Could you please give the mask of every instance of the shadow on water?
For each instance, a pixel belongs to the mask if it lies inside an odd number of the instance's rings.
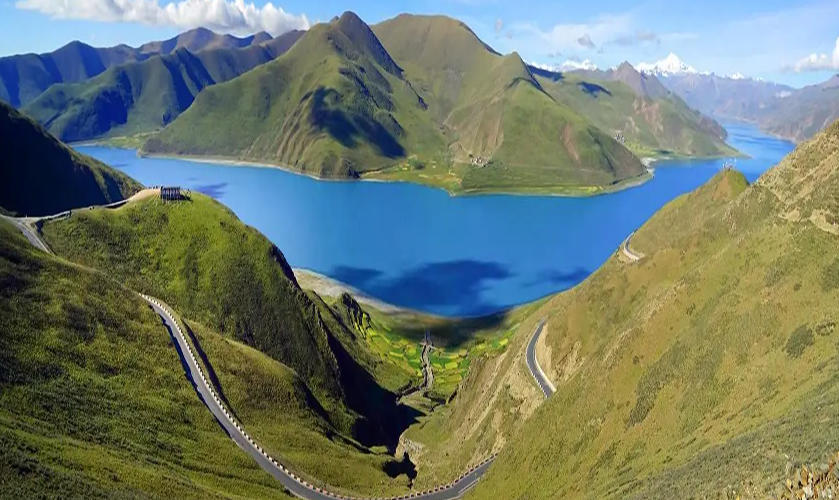
[[[385,276],[380,270],[347,266],[339,266],[332,269],[329,275],[374,297],[379,297],[394,305],[419,310],[446,309],[449,316],[477,316],[491,313],[501,308],[497,304],[483,299],[482,293],[488,281],[509,279],[513,276],[508,267],[499,263],[473,260],[455,260],[451,261],[425,264],[405,271],[395,277]]]
[[[222,183],[200,185],[196,186],[192,189],[196,191],[209,196],[215,199],[219,199],[221,197],[225,194],[228,183],[224,182]]]

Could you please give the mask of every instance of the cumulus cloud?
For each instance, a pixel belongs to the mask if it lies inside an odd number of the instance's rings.
[[[547,64],[535,62],[529,63],[533,66],[543,70],[555,72],[561,72],[579,70],[597,70],[597,65],[588,59],[582,60],[576,57],[572,57],[561,64]]]
[[[790,67],[786,67],[785,69],[797,72],[814,71],[822,71],[839,70],[839,39],[838,37],[832,55],[814,53],[798,61]]]
[[[596,44],[592,40],[590,36],[587,33],[577,39],[577,42],[580,46],[591,49],[596,49]]]
[[[500,34],[503,28],[504,24],[503,25],[503,20],[499,18],[499,19],[496,20],[495,25],[495,30],[496,36]]]
[[[20,9],[37,11],[54,18],[87,20],[106,22],[125,22],[174,27],[181,29],[188,29],[201,26],[221,32],[251,33],[257,31],[267,31],[275,36],[294,29],[309,29],[310,23],[305,15],[293,15],[269,2],[260,7],[242,0],[183,0],[161,5],[158,0],[18,0],[15,6]]]
[[[568,24],[558,24],[546,30],[533,23],[513,23],[509,28],[516,36],[518,43],[517,50],[541,53],[547,51],[555,51],[570,52],[579,50],[581,46],[590,49],[594,49],[594,41],[609,40],[620,36],[634,33],[633,19],[631,14],[622,14],[618,15],[603,15],[584,23]]]
[[[660,44],[661,40],[657,34],[651,31],[645,30],[638,30],[635,34],[629,35],[623,35],[616,38],[611,42],[612,44],[626,47],[638,44],[647,43],[655,43]]]

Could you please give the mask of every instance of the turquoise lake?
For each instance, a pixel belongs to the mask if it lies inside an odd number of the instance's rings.
[[[621,192],[588,198],[492,195],[452,197],[442,190],[404,183],[322,181],[272,168],[244,167],[159,158],[139,158],[134,151],[81,145],[77,149],[125,172],[146,185],[175,185],[206,193],[230,207],[246,223],[260,230],[280,248],[292,266],[313,270],[349,284],[374,297],[393,304],[448,316],[480,315],[526,302],[569,288],[582,281],[615,252],[622,240],[668,201],[703,184],[722,168],[723,160],[657,162],[653,181]],[[737,161],[737,168],[752,181],[791,151],[794,144],[764,135],[749,125],[728,125],[729,143],[752,158]]]

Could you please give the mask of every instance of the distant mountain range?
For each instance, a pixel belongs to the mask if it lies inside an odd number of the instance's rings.
[[[506,191],[596,192],[639,180],[647,173],[638,157],[719,157],[737,153],[725,144],[726,132],[714,120],[692,110],[654,76],[641,73],[628,64],[603,72],[581,62],[579,74],[558,73],[526,64],[516,53],[501,55],[477,37],[465,24],[447,17],[402,15],[371,27],[351,12],[304,32],[290,32],[273,39],[263,32],[243,39],[198,28],[168,40],[134,47],[95,48],[75,42],[49,54],[16,56],[0,59],[0,96],[34,118],[61,141],[73,142],[132,135],[146,153],[208,155],[277,164],[322,177],[373,177],[435,184],[453,192]]]
[[[639,64],[638,68],[647,74],[657,75],[664,85],[684,99],[687,104],[704,113],[723,119],[743,121],[754,123],[767,133],[799,142],[811,137],[839,118],[839,74],[824,83],[797,89],[784,85],[759,79],[749,78],[739,73],[724,76],[698,71],[683,62],[673,53],[666,58],[653,64]]]
[[[605,71],[599,70],[578,70],[553,77],[556,98],[578,111],[604,130],[611,130],[625,139],[627,145],[639,155],[650,156],[691,156],[708,157],[733,155],[738,153],[724,142],[727,137],[725,129],[712,119],[690,108],[679,96],[667,89],[655,75],[641,72],[626,62],[616,68]]]
[[[551,97],[517,54],[502,56],[479,39],[466,25],[451,18],[402,15],[371,28],[349,11],[330,23],[313,26],[286,55],[230,82],[205,89],[186,112],[145,144],[143,150],[150,153],[214,155],[279,164],[322,177],[356,177],[364,175],[409,175],[419,172],[412,180],[432,182],[456,179],[453,190],[534,189],[563,185],[604,186],[640,176],[646,172],[638,159],[609,135]]]
[[[268,34],[263,32],[244,38],[217,34],[203,28],[198,28],[186,32],[168,40],[148,43],[134,49],[126,45],[104,48],[95,48],[76,40],[50,53],[17,55],[0,58],[0,100],[6,101],[15,107],[21,107],[34,99],[54,84],[80,82],[96,76],[111,67],[129,62],[142,61],[156,55],[170,54],[181,48],[194,52],[207,49],[228,48],[240,48],[263,44],[273,38]]]
[[[258,35],[245,39],[216,35],[210,38],[196,35],[188,37],[182,35],[170,41],[144,45],[157,47],[163,51],[175,46],[173,51],[160,56],[112,67],[95,77],[81,82],[56,84],[23,107],[23,111],[40,122],[53,134],[63,141],[74,142],[116,135],[129,135],[156,130],[166,125],[191,105],[197,94],[206,87],[232,79],[285,53],[303,34],[299,31],[292,31],[275,38],[267,38],[264,42],[241,48],[231,48],[229,38],[241,43],[266,38]],[[193,53],[188,47],[203,47]]]

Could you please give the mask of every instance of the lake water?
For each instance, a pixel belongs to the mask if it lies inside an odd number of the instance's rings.
[[[404,183],[348,182],[320,181],[276,169],[220,165],[170,159],[142,159],[134,151],[97,147],[76,148],[123,171],[146,185],[176,185],[209,194],[231,208],[244,222],[257,228],[281,249],[292,266],[310,269],[347,283],[385,302],[444,315],[476,315],[527,302],[576,285],[602,264],[618,248],[622,240],[668,201],[703,184],[722,168],[723,161],[662,162],[655,165],[655,179],[640,186],[617,193],[589,198],[538,197],[495,195],[452,197],[442,190]],[[791,143],[766,136],[750,126],[728,125],[730,143],[753,158],[739,161],[737,167],[752,181],[793,149]]]

